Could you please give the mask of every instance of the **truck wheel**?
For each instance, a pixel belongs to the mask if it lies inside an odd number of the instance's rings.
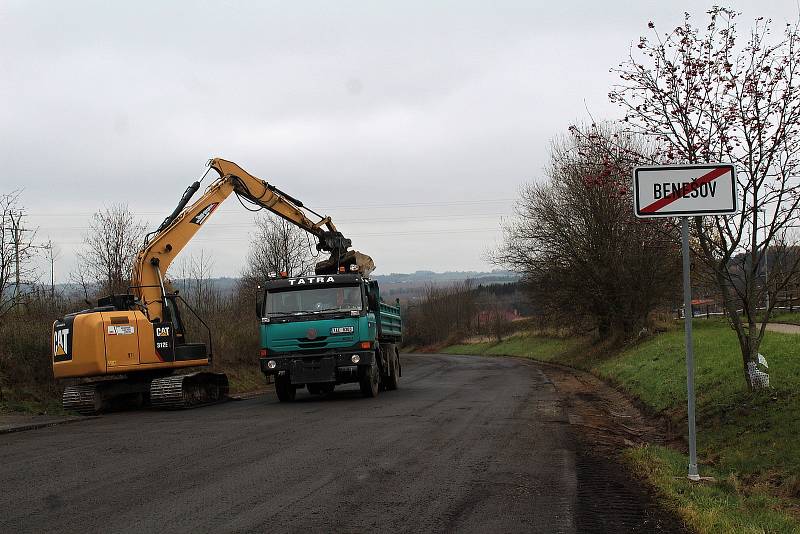
[[[361,392],[364,397],[372,398],[377,397],[380,387],[380,372],[377,365],[374,363],[368,368],[363,369],[359,381],[360,388]]]
[[[389,367],[390,371],[389,375],[386,380],[386,390],[394,390],[398,389],[399,375],[399,355],[397,349],[395,348],[392,353],[390,357],[390,362]]]
[[[296,388],[292,385],[288,376],[277,376],[275,382],[275,391],[280,402],[291,402],[295,400],[296,394]]]

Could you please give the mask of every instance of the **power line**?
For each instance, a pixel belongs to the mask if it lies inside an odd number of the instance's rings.
[[[475,234],[498,233],[500,228],[474,228],[472,229],[464,229],[433,231],[414,231],[392,232],[347,233],[349,237],[356,239],[363,237],[405,236],[436,237],[445,234]],[[224,243],[249,243],[252,239],[246,235],[237,235],[224,238]],[[208,237],[196,237],[188,244],[220,244],[221,240]],[[74,246],[81,245],[83,242],[67,241],[58,241],[59,245],[69,245]]]
[[[389,223],[396,222],[413,223],[429,221],[440,221],[444,222],[454,220],[461,220],[494,219],[509,215],[507,214],[481,214],[479,215],[437,216],[423,217],[392,217],[360,219],[340,219],[335,221],[338,226],[349,224],[372,223]],[[254,223],[213,223],[207,227],[211,230],[218,229],[248,229],[253,228]],[[80,231],[90,230],[88,226],[40,226],[41,230],[63,231],[67,230]]]
[[[317,209],[325,211],[369,209],[378,209],[389,208],[443,206],[452,206],[482,204],[495,203],[512,203],[517,199],[513,198],[502,198],[498,199],[483,199],[451,201],[412,202],[406,203],[371,203],[368,205],[361,204],[355,205],[344,205],[324,206]],[[29,213],[28,216],[43,217],[89,217],[93,216],[95,212],[83,212],[55,213],[51,212],[49,213]],[[145,211],[134,211],[134,215],[143,215],[162,216],[165,212]]]
[[[445,234],[480,233],[489,233],[498,232],[500,228],[471,228],[467,229],[439,230],[426,231],[424,230],[418,231],[399,231],[355,233],[348,233],[348,236],[353,238],[381,236],[400,236],[404,235],[411,236],[421,236],[425,235],[434,236]],[[242,236],[225,237],[225,242],[238,241],[250,242],[250,237],[242,235]],[[219,243],[220,239],[213,239],[206,237],[200,237],[192,240],[192,242]]]

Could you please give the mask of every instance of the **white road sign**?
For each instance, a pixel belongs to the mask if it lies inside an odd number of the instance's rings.
[[[737,209],[736,179],[733,164],[706,164],[702,165],[653,166],[636,168],[634,172],[635,214],[640,218],[661,217],[673,217],[703,215],[718,215],[735,213]]]

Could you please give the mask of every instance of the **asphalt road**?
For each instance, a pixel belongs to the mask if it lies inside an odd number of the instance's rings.
[[[299,392],[295,404],[279,404],[273,395],[180,412],[138,411],[112,414],[84,422],[0,436],[0,532],[80,531],[191,532],[249,531],[294,532],[569,532],[637,530],[645,526],[647,502],[616,507],[602,501],[610,486],[601,473],[617,471],[614,466],[598,466],[580,451],[557,391],[537,365],[513,359],[428,355],[404,356],[400,390],[381,393],[377,399],[361,399],[356,385],[342,386],[325,399]],[[589,473],[586,491],[579,491],[583,473]],[[625,526],[613,522],[627,516]]]

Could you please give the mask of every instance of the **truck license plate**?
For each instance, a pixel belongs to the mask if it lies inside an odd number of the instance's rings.
[[[332,327],[330,331],[331,334],[333,335],[337,334],[352,333],[354,332],[354,327],[352,326],[348,326],[344,327]]]
[[[331,357],[309,360],[293,360],[290,372],[290,377],[292,384],[299,384],[335,381],[336,377],[335,372],[335,359]]]

